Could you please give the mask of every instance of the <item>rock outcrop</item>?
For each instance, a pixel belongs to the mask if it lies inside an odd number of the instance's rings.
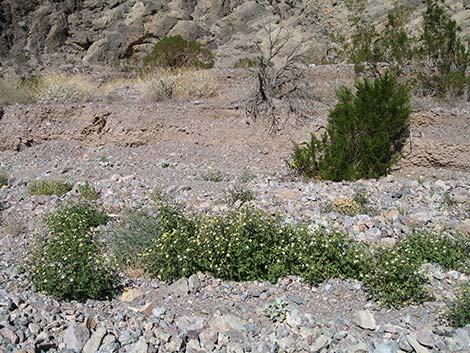
[[[265,25],[275,27],[282,25],[289,30],[296,41],[305,41],[304,50],[311,61],[319,61],[326,53],[332,33],[347,32],[349,11],[343,1],[303,0],[296,1],[282,0],[136,0],[67,0],[63,1],[47,0],[42,1],[0,0],[0,62],[7,64],[13,61],[18,64],[30,63],[34,65],[41,64],[112,64],[124,59],[135,63],[157,40],[169,35],[180,34],[190,39],[198,39],[217,51],[219,63],[230,64],[238,58],[249,56],[253,48],[253,42],[265,36]],[[463,28],[465,39],[470,36],[470,1],[447,1],[451,11]],[[370,0],[367,12],[379,22],[393,5],[393,0]],[[423,7],[422,1],[408,0],[407,3],[418,6],[418,15]],[[413,26],[421,19],[416,15],[409,26]]]

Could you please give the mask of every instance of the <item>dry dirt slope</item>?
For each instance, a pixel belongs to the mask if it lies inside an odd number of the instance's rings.
[[[216,70],[219,84],[218,94],[211,98],[193,101],[169,101],[151,104],[138,92],[129,87],[98,101],[82,104],[60,105],[62,104],[9,106],[0,122],[0,150],[23,150],[29,147],[51,141],[75,141],[80,144],[97,147],[105,145],[127,147],[148,145],[164,158],[164,153],[180,151],[188,163],[197,163],[209,159],[223,167],[230,165],[235,169],[250,163],[275,171],[285,171],[285,162],[292,148],[292,142],[307,139],[310,132],[319,131],[326,123],[328,111],[334,102],[319,97],[309,119],[303,122],[289,124],[276,135],[270,137],[262,125],[250,123],[244,116],[240,101],[245,97],[253,83],[249,72],[241,70]],[[435,102],[417,102],[416,106],[428,106],[433,108],[416,108],[412,118],[412,136],[404,151],[404,157],[399,165],[407,167],[443,168],[466,171],[470,171],[470,107],[466,104],[456,107],[449,107],[447,103]],[[318,84],[312,88],[322,94],[334,92],[334,87],[326,87],[326,75],[331,82],[352,82],[352,68],[345,66],[325,66],[312,69],[312,81]]]

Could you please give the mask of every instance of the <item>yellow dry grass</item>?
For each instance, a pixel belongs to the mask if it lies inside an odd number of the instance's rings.
[[[149,99],[155,101],[160,101],[171,98],[182,99],[206,98],[214,95],[218,87],[217,77],[214,73],[208,70],[178,69],[179,70],[158,69],[150,73],[143,75],[138,84],[144,95]]]

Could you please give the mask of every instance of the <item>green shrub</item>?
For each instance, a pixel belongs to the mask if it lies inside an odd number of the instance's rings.
[[[366,245],[354,240],[346,235],[337,233],[333,234],[327,234],[319,232],[312,234],[309,232],[301,232],[297,234],[296,245],[293,249],[291,260],[287,259],[285,261],[294,261],[295,266],[294,273],[300,276],[310,283],[320,283],[331,278],[352,278],[361,280],[365,274],[371,272],[371,264],[372,256],[370,251]]]
[[[334,109],[330,112],[327,129],[321,140],[312,135],[310,142],[304,145],[295,145],[291,158],[290,167],[296,172],[303,175],[336,181],[347,180],[355,180],[363,178],[377,178],[387,174],[400,152],[408,132],[408,124],[410,113],[410,99],[408,87],[397,82],[395,77],[388,73],[375,80],[364,80],[356,84],[356,93],[345,87],[341,88],[338,93],[339,101]]]
[[[460,28],[443,5],[445,1],[439,0],[426,0],[427,7],[424,17],[423,33],[420,39],[419,56],[423,62],[422,69],[418,76],[425,92],[434,93],[441,95],[448,94],[455,96],[464,95],[470,88],[470,79],[467,75],[467,71],[470,67],[470,50],[468,46],[463,44],[459,36]]]
[[[361,273],[367,272],[370,256],[366,246],[354,241],[346,236],[338,234],[332,235],[313,234],[304,227],[296,227],[283,223],[280,218],[270,216],[261,211],[250,208],[229,211],[226,215],[209,217],[196,221],[192,219],[173,227],[155,241],[154,245],[147,253],[146,259],[149,272],[163,280],[174,280],[184,276],[188,276],[198,271],[208,271],[223,279],[240,281],[259,280],[268,280],[274,282],[281,277],[291,274],[298,275],[313,283],[318,283],[330,278],[362,278]]]
[[[197,41],[185,40],[182,36],[178,35],[165,38],[160,41],[154,46],[152,50],[144,59],[144,67],[151,70],[153,67],[170,68],[179,68],[183,67],[207,69],[212,68],[214,64],[214,60],[212,52],[210,50],[203,47]]]
[[[457,327],[463,327],[470,324],[470,282],[468,281],[461,285],[458,291],[457,295],[457,299],[450,311],[450,318],[453,324]]]
[[[114,292],[117,282],[117,276],[110,258],[106,256],[94,238],[93,228],[106,223],[108,219],[106,215],[89,204],[79,203],[62,207],[45,219],[51,234],[38,242],[31,256],[31,269],[32,281],[38,291],[42,291],[59,299],[66,300],[76,300],[83,301],[87,299],[99,299],[110,297]]]
[[[36,180],[38,181],[33,181],[28,184],[27,190],[29,195],[43,195],[52,196],[50,195],[63,196],[68,192],[72,190],[73,186],[69,183],[65,181],[59,180]]]
[[[80,198],[90,201],[94,201],[98,200],[100,197],[99,191],[98,193],[95,188],[86,181],[85,183],[81,184],[78,186],[78,190]]]
[[[202,180],[206,181],[215,182],[217,183],[226,180],[228,176],[226,174],[219,170],[209,170],[202,174]]]
[[[470,260],[468,257],[470,246],[470,239],[462,237],[463,238],[452,239],[451,237],[429,233],[414,233],[409,235],[397,244],[398,251],[409,259],[411,262],[420,264],[429,263],[434,263],[438,264],[446,270],[455,269],[468,272],[470,269]]]
[[[9,181],[8,175],[5,173],[1,171],[0,172],[0,188],[4,187],[2,186],[7,186]]]
[[[429,262],[437,263],[446,269],[456,269],[468,271],[468,260],[464,257],[470,249],[469,238],[450,238],[427,234],[413,234],[397,243],[393,249],[383,248],[373,249],[366,244],[339,233],[329,234],[321,231],[313,232],[304,224],[290,224],[280,218],[250,207],[242,207],[222,215],[207,216],[187,215],[179,208],[161,203],[154,216],[140,217],[137,222],[127,222],[130,226],[121,238],[124,242],[122,255],[129,254],[131,258],[138,258],[142,251],[141,263],[146,272],[161,280],[173,281],[198,272],[211,272],[214,276],[227,280],[243,281],[266,280],[273,282],[288,275],[295,275],[310,283],[317,284],[332,278],[355,279],[363,281],[370,296],[382,305],[393,306],[422,302],[431,298],[426,289],[428,279],[421,270],[422,265]],[[141,234],[146,234],[142,244],[138,243]],[[129,243],[130,236],[137,244]]]
[[[232,206],[236,204],[238,202],[241,204],[255,200],[255,194],[251,190],[246,187],[242,185],[235,185],[229,189],[226,194],[226,200],[227,204]]]
[[[189,276],[195,273],[199,270],[195,263],[197,259],[200,255],[194,245],[195,234],[198,228],[199,220],[185,215],[179,208],[164,206],[157,211],[160,213],[159,219],[161,230],[160,236],[154,238],[152,246],[142,253],[142,259],[146,272],[161,280],[173,281],[185,276]]]
[[[352,33],[349,41],[340,36],[335,40],[340,42],[340,56],[346,57],[349,62],[356,64],[356,71],[363,71],[365,63],[374,64],[383,62],[387,62],[391,64],[393,70],[398,73],[401,69],[402,65],[413,58],[414,52],[414,38],[410,37],[405,27],[409,20],[411,13],[411,7],[404,5],[400,5],[391,10],[387,17],[387,21],[384,29],[380,34],[376,29],[374,25],[362,15],[356,15],[350,18]],[[360,4],[358,9],[351,8],[356,14],[364,13],[364,4]]]
[[[420,271],[421,263],[414,261],[396,249],[379,249],[374,256],[373,272],[365,274],[364,281],[371,297],[377,300],[380,304],[388,306],[398,306],[413,303],[420,303],[430,298],[425,289],[424,285],[428,282],[426,277]]]

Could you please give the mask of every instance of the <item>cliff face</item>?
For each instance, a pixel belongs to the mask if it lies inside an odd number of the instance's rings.
[[[347,31],[347,17],[349,13],[343,1],[325,0],[171,0],[0,0],[0,61],[5,62],[40,64],[112,64],[124,58],[134,62],[159,39],[169,35],[181,34],[187,38],[200,40],[218,52],[219,62],[228,63],[251,53],[253,41],[264,36],[263,25],[277,26],[281,23],[292,32],[294,39],[306,41],[305,50],[312,60],[318,59],[327,51],[330,33]],[[464,35],[468,40],[470,32],[470,0],[448,1],[450,9],[464,30]],[[393,5],[394,0],[370,0],[368,12],[379,21]],[[417,5],[418,9],[424,8],[421,0],[408,0],[407,3]],[[412,21],[419,21],[419,16]]]

